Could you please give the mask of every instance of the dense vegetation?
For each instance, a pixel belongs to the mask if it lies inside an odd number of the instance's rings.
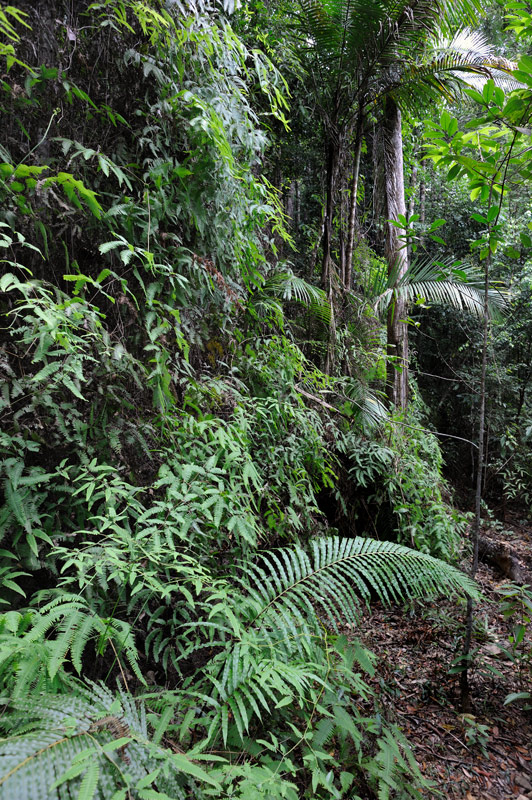
[[[485,4],[471,0],[320,0],[276,1],[128,0],[20,2],[0,8],[1,95],[0,207],[0,466],[1,682],[0,798],[202,799],[395,798],[431,796],[406,739],[373,699],[374,655],[350,635],[366,605],[451,594],[468,605],[463,641],[452,663],[462,679],[462,703],[473,702],[468,684],[480,518],[485,503],[531,511],[532,483],[529,443],[532,432],[532,210],[528,193],[532,107],[532,11],[525,1],[491,6],[491,23],[484,22]],[[473,555],[472,577],[458,567]],[[453,507],[451,483],[462,487]]]

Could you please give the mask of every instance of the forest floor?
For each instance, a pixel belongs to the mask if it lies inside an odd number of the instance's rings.
[[[500,612],[498,587],[507,581],[489,567],[481,564],[477,578],[485,599],[476,606],[475,643],[478,650],[471,673],[473,714],[466,718],[460,713],[459,675],[449,674],[450,665],[461,646],[466,607],[447,600],[439,600],[430,605],[414,604],[408,608],[387,608],[377,605],[366,616],[356,634],[378,658],[377,671],[371,682],[389,718],[397,723],[412,745],[423,775],[434,783],[434,792],[429,792],[426,797],[474,800],[527,800],[532,797],[532,711],[524,712],[519,702],[503,705],[508,693],[532,689],[529,672],[520,676],[518,666],[512,662],[509,638],[512,626],[517,620],[506,620]],[[483,534],[495,539],[507,541],[530,569],[532,565],[532,529],[515,517],[503,530],[484,528]],[[524,644],[530,654],[532,643],[530,630]]]

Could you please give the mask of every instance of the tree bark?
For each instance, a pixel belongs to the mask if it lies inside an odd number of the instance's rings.
[[[425,217],[426,195],[426,185],[425,180],[421,180],[419,188],[420,218],[420,222],[423,223],[425,222]]]
[[[408,219],[410,220],[414,213],[415,209],[415,197],[418,181],[418,166],[415,162],[412,171],[410,187],[410,194],[408,208]],[[407,254],[408,260],[410,263],[412,256],[412,249],[410,243],[407,249]]]
[[[323,244],[322,275],[322,286],[325,291],[329,289],[330,280],[333,218],[334,212],[334,195],[335,191],[338,156],[337,148],[334,141],[333,135],[331,134],[327,149],[326,195],[326,203],[324,221]]]
[[[352,263],[354,248],[358,186],[360,170],[360,163],[363,135],[363,119],[360,115],[357,125],[354,148],[353,165],[353,174],[350,191],[350,202],[348,231],[344,285],[346,291],[350,291],[352,284]]]
[[[382,138],[381,152],[384,160],[385,224],[385,255],[388,265],[388,275],[394,278],[394,287],[398,284],[408,268],[408,258],[403,243],[399,237],[405,231],[390,223],[398,220],[399,215],[406,216],[403,165],[403,148],[401,122],[401,114],[398,104],[389,96],[386,101],[380,134]],[[387,331],[387,353],[388,357],[387,378],[387,392],[392,405],[401,412],[406,410],[408,398],[408,334],[406,322],[406,302],[396,295],[388,310]]]
[[[484,459],[486,399],[487,355],[488,350],[489,320],[488,293],[489,289],[490,254],[485,259],[484,280],[483,325],[482,360],[480,386],[479,390],[480,398],[478,429],[478,444],[475,503],[475,517],[471,532],[472,556],[472,564],[470,574],[474,580],[478,569],[479,553],[479,541],[481,521],[481,508]],[[467,714],[471,709],[471,695],[469,683],[469,662],[472,638],[474,602],[468,595],[466,615],[466,629],[462,656],[464,660],[463,667],[460,678],[461,700],[462,711]]]
[[[297,182],[295,180],[291,180],[286,197],[285,204],[285,211],[287,219],[289,220],[290,226],[293,230],[295,226],[295,218],[296,196],[297,191],[296,184]]]

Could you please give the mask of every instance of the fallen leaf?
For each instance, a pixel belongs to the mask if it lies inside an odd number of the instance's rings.
[[[528,778],[525,775],[519,774],[515,778],[515,782],[519,787],[523,788],[528,791],[532,791],[532,784]]]

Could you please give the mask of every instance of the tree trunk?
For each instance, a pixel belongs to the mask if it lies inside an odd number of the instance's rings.
[[[350,199],[349,218],[348,233],[346,253],[346,261],[344,287],[349,292],[352,285],[352,261],[353,257],[356,220],[357,197],[360,168],[360,163],[363,135],[363,119],[360,115],[357,125],[354,148],[353,169],[353,174],[350,191]]]
[[[408,267],[407,253],[399,236],[405,231],[391,224],[390,220],[397,221],[400,214],[406,217],[403,166],[403,148],[400,110],[394,99],[387,97],[380,133],[382,140],[381,151],[384,163],[385,223],[385,254],[388,265],[388,274],[394,278],[395,287],[404,275]],[[394,407],[402,411],[406,411],[408,396],[408,335],[406,321],[406,304],[404,300],[396,296],[389,309],[387,324],[387,353],[388,357],[387,380],[387,392],[390,400]]]
[[[285,202],[285,210],[286,216],[289,221],[290,226],[293,230],[295,226],[295,218],[296,196],[297,189],[296,188],[296,181],[291,179]]]
[[[324,221],[323,244],[322,275],[322,286],[325,291],[328,291],[330,283],[332,236],[334,208],[334,198],[338,157],[338,152],[332,134],[331,134],[327,149],[326,197],[326,203]]]
[[[415,198],[418,180],[418,166],[415,162],[412,171],[410,187],[410,193],[408,209],[408,219],[410,220],[414,213],[415,209]],[[407,255],[409,263],[410,263],[412,255],[412,248],[409,243],[407,250]]]
[[[486,398],[487,357],[489,328],[489,309],[488,302],[490,257],[489,253],[485,261],[484,282],[483,327],[482,360],[481,376],[479,393],[480,399],[478,430],[478,447],[476,476],[475,517],[471,532],[472,554],[472,564],[470,574],[474,580],[478,569],[479,553],[479,542],[481,519],[481,509],[484,455],[485,431]],[[468,596],[467,602],[465,639],[462,653],[463,663],[463,669],[460,682],[462,711],[465,713],[471,711],[471,696],[469,682],[469,663],[472,639],[474,603],[472,598]]]
[[[419,189],[419,206],[420,222],[423,227],[425,222],[426,210],[426,169],[420,182]],[[423,249],[425,239],[423,235],[421,235],[420,240],[420,245]]]
[[[424,178],[420,183],[419,191],[419,195],[420,211],[419,209],[420,217],[420,223],[424,223],[425,221],[426,192],[426,184]]]

